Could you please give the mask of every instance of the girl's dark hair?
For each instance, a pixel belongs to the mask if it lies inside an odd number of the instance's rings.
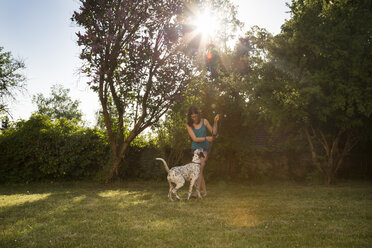
[[[198,108],[194,106],[191,106],[188,111],[187,118],[187,122],[188,126],[193,127],[193,120],[191,119],[191,115],[194,114],[200,115],[199,114],[200,114]],[[200,121],[200,116],[199,115],[199,120],[198,124]]]

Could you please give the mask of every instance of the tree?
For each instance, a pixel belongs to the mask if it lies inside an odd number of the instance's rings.
[[[261,65],[261,72],[259,76],[259,82],[255,87],[255,99],[263,106],[262,110],[279,124],[291,125],[302,129],[308,143],[314,165],[323,176],[328,184],[333,182],[337,173],[345,158],[357,143],[360,137],[360,130],[367,128],[366,124],[371,117],[372,109],[372,77],[370,68],[372,67],[371,30],[371,1],[362,1],[338,0],[332,1],[316,0],[312,1],[293,0],[290,6],[292,17],[282,27],[281,33],[272,39],[268,38],[263,42],[268,55]]]
[[[15,92],[20,90],[24,88],[24,84],[26,79],[20,71],[25,69],[25,65],[23,61],[13,58],[10,52],[3,52],[4,48],[0,46],[0,114],[7,113],[9,114],[8,105],[8,99],[15,99]]]
[[[37,106],[38,110],[35,112],[39,114],[45,115],[52,119],[60,119],[65,118],[68,120],[73,120],[82,121],[82,113],[79,109],[79,101],[73,101],[69,95],[70,89],[64,89],[62,85],[55,85],[51,87],[51,95],[49,98],[40,93],[33,96],[33,101]]]
[[[236,29],[241,27],[242,23],[236,17],[236,7],[228,0],[207,0],[205,1],[196,1],[195,5],[188,6],[185,16],[186,20],[184,26],[187,31],[186,38],[188,40],[187,49],[192,54],[195,65],[195,75],[182,93],[181,99],[173,104],[170,111],[166,114],[162,127],[158,129],[158,144],[164,152],[169,150],[168,159],[172,164],[184,162],[185,154],[189,154],[188,150],[190,139],[185,129],[186,119],[188,108],[193,105],[198,106],[203,113],[203,115],[212,121],[217,110],[221,110],[219,104],[223,105],[226,98],[220,97],[222,95],[227,97],[231,92],[226,90],[227,79],[220,79],[219,75],[222,64],[229,66],[227,60],[230,49],[227,48],[227,43],[234,37]],[[221,63],[221,57],[226,60]],[[220,86],[225,84],[225,88]]]
[[[157,124],[159,119],[179,97],[181,92],[190,79],[192,68],[192,61],[186,56],[182,39],[183,35],[181,23],[182,14],[185,7],[185,1],[177,0],[170,0],[154,1],[150,0],[132,1],[115,0],[111,1],[97,0],[81,0],[82,5],[78,12],[74,13],[72,19],[84,29],[83,33],[77,33],[79,45],[83,47],[80,57],[85,63],[82,69],[91,79],[89,86],[98,94],[113,156],[113,162],[108,178],[108,182],[117,176],[119,166],[131,141],[144,130],[149,127]],[[113,105],[115,111],[110,110]]]

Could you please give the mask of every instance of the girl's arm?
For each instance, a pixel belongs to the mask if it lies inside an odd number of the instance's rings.
[[[212,133],[212,129],[211,125],[209,124],[208,120],[204,119],[204,124],[206,127],[212,134],[212,135],[216,133]],[[206,138],[209,142],[213,142],[213,136],[207,136]],[[217,131],[216,129],[215,131]]]
[[[217,123],[219,119],[219,114],[217,115],[216,116],[214,120],[214,122],[213,129],[207,119],[204,119],[204,123],[207,128],[212,134],[212,136],[218,135],[217,134],[217,125],[218,127]]]

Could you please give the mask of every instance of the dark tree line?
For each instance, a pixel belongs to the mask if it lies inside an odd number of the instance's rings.
[[[372,96],[371,1],[333,0],[294,0],[288,5],[291,16],[283,25],[279,34],[273,35],[261,28],[254,27],[238,40],[234,48],[227,48],[227,39],[234,35],[234,28],[240,25],[236,17],[235,7],[227,0],[212,1],[208,8],[223,9],[229,18],[225,18],[224,31],[203,45],[201,35],[189,37],[193,27],[187,24],[195,8],[205,8],[211,1],[198,1],[164,0],[160,1],[82,0],[80,9],[71,18],[84,30],[76,35],[81,48],[82,70],[90,79],[89,86],[96,92],[101,104],[104,127],[111,152],[104,155],[111,157],[106,177],[108,182],[119,176],[142,174],[128,165],[141,167],[138,163],[151,164],[151,154],[160,153],[173,163],[181,162],[186,155],[190,142],[185,128],[187,108],[191,105],[198,105],[204,117],[210,119],[217,113],[221,114],[220,130],[209,161],[215,166],[208,171],[215,176],[246,179],[263,178],[305,178],[314,168],[327,184],[333,183],[345,162],[355,151],[367,152],[372,140],[371,124]],[[25,67],[22,62],[12,59],[9,53],[0,53],[1,98],[0,111],[6,111],[7,97],[25,81],[19,70]],[[154,142],[138,161],[129,164],[128,150],[140,144],[136,142],[143,131],[150,128],[158,132]],[[47,124],[41,117],[33,116],[47,126],[55,125],[63,131],[65,127],[59,116],[52,116],[56,111],[53,101],[40,95],[33,100],[39,105],[39,113],[49,115],[56,122]],[[70,101],[65,112],[76,112],[72,119],[80,120],[81,114],[76,107],[78,103]],[[16,136],[15,125],[12,131],[2,135],[3,140],[10,143],[11,132]],[[61,89],[60,94],[56,92],[54,98],[68,94]],[[44,172],[54,172],[48,165]],[[26,123],[18,123],[23,128],[27,127]],[[57,159],[59,166],[63,168],[62,161]]]

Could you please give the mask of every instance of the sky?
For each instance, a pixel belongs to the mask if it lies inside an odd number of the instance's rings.
[[[79,0],[0,0],[0,46],[4,47],[4,51],[10,51],[12,56],[25,62],[26,68],[23,72],[27,79],[26,84],[26,89],[16,95],[16,100],[9,104],[13,122],[19,119],[28,119],[36,109],[36,104],[32,103],[32,97],[40,92],[47,98],[51,91],[51,87],[56,84],[60,84],[65,88],[70,89],[70,95],[73,100],[79,100],[83,118],[89,126],[95,126],[95,113],[99,108],[99,99],[89,88],[86,83],[86,79],[79,72],[81,61],[79,57],[80,49],[76,43],[76,33],[79,29],[71,20],[71,16],[79,7]],[[286,4],[289,0],[231,0],[238,8],[238,18],[245,23],[242,33],[255,25],[266,29],[273,34],[279,34],[281,26],[285,20],[290,18]]]

